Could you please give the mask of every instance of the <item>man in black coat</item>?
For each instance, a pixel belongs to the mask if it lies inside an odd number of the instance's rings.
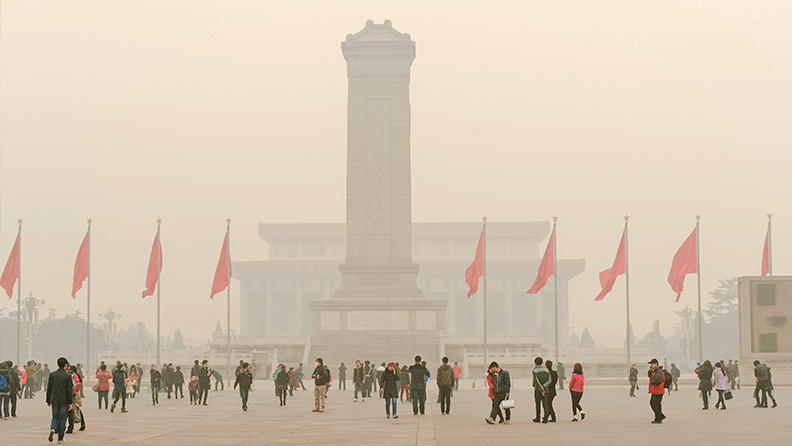
[[[426,389],[426,377],[430,377],[430,373],[426,367],[422,364],[420,356],[415,356],[415,364],[409,367],[410,377],[410,391],[412,400],[414,416],[418,416],[419,410],[420,408],[420,414],[423,415],[425,411]]]
[[[489,424],[495,424],[494,418],[501,416],[501,411],[500,406],[503,401],[509,398],[511,384],[509,372],[499,367],[498,363],[493,361],[489,366],[488,373],[492,373],[492,389],[493,399],[490,417],[484,420]],[[505,415],[505,419],[504,424],[510,424],[511,409],[504,409]]]
[[[629,394],[630,397],[636,397],[635,393],[634,393],[638,383],[638,375],[637,364],[632,364],[629,373],[628,380],[631,386]]]
[[[243,362],[240,370],[236,375],[236,379],[233,387],[235,390],[238,384],[240,388],[240,395],[242,399],[242,409],[247,412],[247,403],[249,395],[250,388],[253,381],[253,377],[250,371],[250,364]]]
[[[63,443],[66,425],[68,411],[72,409],[73,397],[73,380],[70,374],[65,370],[69,366],[67,358],[62,357],[57,360],[58,370],[50,374],[48,382],[46,399],[47,405],[52,408],[52,413],[51,428],[48,439],[51,443],[57,428],[58,443]]]
[[[315,408],[311,412],[324,412],[326,392],[327,388],[326,386],[329,381],[329,371],[323,362],[322,358],[316,358],[316,367],[311,376],[315,381]]]
[[[212,374],[208,367],[208,360],[202,360],[201,366],[198,370],[197,373],[199,389],[198,400],[200,405],[202,397],[203,399],[202,405],[208,405],[207,402],[208,395],[211,385],[210,378]]]
[[[127,411],[125,407],[126,397],[126,388],[125,383],[127,375],[123,365],[120,365],[112,374],[112,381],[114,385],[113,394],[114,401],[111,406],[110,412],[113,413],[119,399],[121,399],[122,403],[121,413],[126,413]]]

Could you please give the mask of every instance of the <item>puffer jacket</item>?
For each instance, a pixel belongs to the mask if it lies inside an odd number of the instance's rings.
[[[399,394],[399,384],[400,378],[399,374],[395,371],[391,372],[390,370],[386,369],[382,374],[379,383],[380,386],[383,390],[383,398],[387,399],[390,398],[398,398]]]
[[[493,374],[492,380],[493,384],[493,388],[492,390],[493,394],[506,394],[510,393],[510,389],[511,385],[509,372],[505,369],[501,369],[498,373]]]
[[[719,368],[714,371],[715,383],[715,390],[728,390],[728,379],[725,373]]]
[[[698,390],[703,391],[708,391],[712,390],[712,377],[713,373],[712,369],[703,364],[698,373],[699,383]]]
[[[451,366],[447,364],[443,364],[438,368],[436,380],[437,380],[437,385],[441,387],[450,387],[454,386],[454,372]]]

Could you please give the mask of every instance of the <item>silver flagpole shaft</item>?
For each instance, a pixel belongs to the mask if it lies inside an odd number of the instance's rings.
[[[696,214],[696,246],[697,268],[698,305],[698,318],[699,362],[703,362],[703,323],[701,301],[701,288],[700,253],[700,238],[699,223],[701,216]]]
[[[554,293],[554,306],[555,324],[554,322],[555,330],[555,364],[558,364],[559,358],[559,329],[558,325],[559,321],[558,308],[558,268],[557,261],[558,257],[557,246],[557,235],[556,230],[558,217],[554,216],[553,219],[553,261]]]
[[[772,228],[771,226],[772,214],[768,214],[768,236],[767,234],[768,240],[768,273],[771,277],[773,275],[772,250]]]
[[[17,325],[17,346],[16,363],[18,367],[22,367],[21,362],[20,350],[21,340],[21,290],[22,286],[21,261],[22,245],[21,228],[23,220],[19,218],[18,238],[19,242],[18,247],[18,260],[17,258],[18,278],[17,290],[18,300]]]
[[[483,340],[484,351],[485,368],[489,367],[488,354],[487,329],[487,296],[486,257],[486,227],[487,217],[484,215],[483,220],[482,254],[483,267],[482,271],[483,281]]]
[[[226,257],[227,293],[227,327],[228,331],[227,342],[227,379],[230,386],[231,354],[231,309],[230,270],[230,225],[231,219],[228,217],[227,222],[226,249]]]
[[[86,371],[84,374],[86,381],[90,381],[91,374],[90,371],[90,353],[91,355],[90,342],[91,327],[90,316],[91,312],[90,307],[91,276],[91,228],[92,218],[87,220],[88,224],[87,251],[87,348]]]
[[[157,222],[158,223],[157,230],[157,300],[157,367],[161,366],[161,361],[160,328],[160,305],[161,301],[160,297],[161,283],[160,271],[161,265],[161,248],[160,229],[162,220],[158,217]]]
[[[629,293],[630,289],[629,274],[628,239],[629,241],[628,232],[628,224],[629,216],[625,214],[625,226],[624,230],[625,246],[625,268],[626,290],[626,320],[627,324],[626,331],[626,346],[628,369],[631,367],[631,358],[630,313],[630,304]]]

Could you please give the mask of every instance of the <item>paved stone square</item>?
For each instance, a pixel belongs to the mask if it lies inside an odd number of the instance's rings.
[[[190,406],[188,400],[169,400],[161,395],[159,406],[153,407],[147,394],[128,402],[129,413],[101,411],[95,406],[96,394],[89,390],[83,407],[86,414],[87,430],[65,436],[69,444],[195,445],[200,444],[235,445],[374,445],[522,445],[532,442],[557,445],[575,444],[598,445],[658,444],[689,445],[697,444],[738,445],[757,443],[764,445],[786,445],[792,443],[792,388],[776,388],[775,395],[780,407],[773,409],[754,409],[751,389],[737,390],[726,411],[709,410],[702,411],[697,389],[687,386],[664,398],[664,410],[668,418],[663,425],[653,425],[645,387],[641,387],[637,398],[629,398],[625,387],[599,385],[588,386],[581,403],[587,414],[585,422],[572,423],[569,395],[564,390],[555,401],[558,423],[543,425],[530,422],[534,414],[530,390],[518,390],[513,394],[518,406],[512,414],[512,425],[488,425],[484,421],[489,409],[489,401],[482,389],[461,389],[452,400],[451,417],[440,416],[436,390],[431,388],[425,416],[413,417],[410,404],[399,404],[399,420],[385,419],[383,400],[376,399],[353,403],[351,390],[331,390],[325,414],[313,413],[313,390],[297,391],[284,408],[279,406],[271,382],[258,380],[251,395],[248,412],[243,412],[237,392],[230,390],[209,393],[209,406]],[[0,422],[0,443],[10,445],[46,444],[50,416],[41,391],[34,400],[20,400],[18,418]]]

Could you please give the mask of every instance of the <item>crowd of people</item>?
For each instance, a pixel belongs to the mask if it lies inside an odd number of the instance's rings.
[[[71,365],[66,358],[58,358],[56,371],[50,372],[48,365],[30,361],[21,368],[8,361],[0,362],[0,419],[7,420],[16,417],[18,399],[34,399],[40,390],[45,389],[47,404],[53,409],[49,441],[53,441],[56,434],[59,442],[65,442],[64,434],[73,433],[75,425],[80,424],[79,431],[86,430],[86,417],[81,409],[84,398],[82,364]],[[158,367],[153,363],[146,375],[140,363],[129,365],[120,361],[110,368],[103,362],[96,368],[94,390],[97,394],[98,409],[114,413],[120,404],[120,413],[127,413],[127,399],[134,399],[141,390],[141,384],[147,377],[153,406],[158,405],[161,392],[169,399],[183,399],[186,384],[191,405],[207,406],[212,377],[215,379],[215,391],[224,389],[220,373],[210,368],[208,360],[195,360],[188,380],[181,368],[170,363]],[[378,367],[372,361],[355,361],[351,376],[354,402],[364,402],[374,394],[384,401],[385,418],[399,418],[398,403],[411,403],[413,416],[425,415],[427,387],[432,375],[425,360],[416,355],[414,363],[408,366],[394,362],[382,363]],[[569,389],[573,422],[584,421],[587,415],[581,405],[585,384],[583,365],[575,363],[567,387],[563,384],[567,378],[563,364],[559,363],[556,370],[552,361],[536,357],[530,374],[535,404],[534,423],[552,423],[558,421],[554,403],[559,390]],[[713,364],[708,360],[697,365],[694,371],[698,380],[698,391],[703,403],[702,410],[708,410],[713,389],[717,392],[716,409],[726,410],[727,401],[732,399],[731,391],[741,389],[739,361],[718,361]],[[514,401],[510,399],[512,384],[511,375],[496,362],[491,362],[486,371],[489,401],[489,414],[484,420],[489,424],[510,424]],[[667,372],[655,358],[648,362],[648,391],[654,416],[652,423],[661,424],[666,417],[662,409],[663,396],[678,389],[680,370],[674,363]],[[452,394],[459,389],[461,370],[456,361],[452,367],[444,356],[434,376],[441,416],[450,416]],[[282,407],[299,390],[305,391],[303,363],[295,367],[278,364],[272,374],[276,395]],[[759,361],[754,362],[756,408],[778,407],[773,390],[771,369]],[[333,381],[332,373],[321,358],[317,358],[310,376],[314,381],[314,412],[324,413],[329,390]],[[247,411],[255,374],[255,362],[240,361],[235,371],[234,389],[239,388],[243,411]],[[628,376],[630,385],[629,396],[633,398],[640,385],[637,364],[632,364]],[[338,368],[337,381],[339,390],[346,390],[347,366],[342,362]],[[768,397],[773,403],[768,407]]]

